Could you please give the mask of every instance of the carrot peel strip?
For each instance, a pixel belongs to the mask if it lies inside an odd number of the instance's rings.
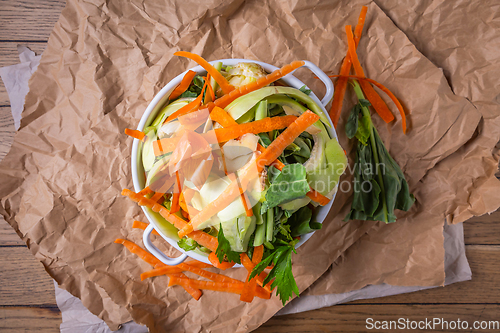
[[[255,276],[257,284],[262,287],[267,292],[271,293],[270,283],[268,283],[264,287],[263,282],[267,276],[267,272],[261,272],[259,275]],[[256,265],[249,258],[246,254],[245,254],[241,256],[241,262],[242,264],[247,270],[250,273]]]
[[[214,131],[217,137],[219,143],[228,141],[239,137],[243,135],[248,133],[257,134],[274,130],[282,129],[288,126],[295,121],[298,117],[291,115],[276,117],[269,117],[251,122],[247,123],[239,124],[232,126],[221,128],[215,129]]]
[[[224,77],[219,71],[204,59],[200,56],[189,52],[183,51],[179,51],[174,53],[174,55],[188,58],[196,62],[208,72],[219,85],[224,93],[224,94],[228,94],[235,89]]]
[[[402,118],[402,123],[403,131],[406,135],[407,127],[406,116],[405,111],[403,107],[397,97],[386,87],[382,84],[372,79],[367,78],[365,77],[354,75],[348,75],[344,76],[336,75],[332,75],[329,77],[336,77],[353,78],[359,81],[365,81],[369,82],[374,85],[388,95],[388,96],[394,103],[398,109],[400,114]]]
[[[207,87],[208,82],[206,79],[205,82],[199,95],[194,100],[173,113],[169,116],[166,118],[165,123],[177,118],[181,116],[197,110],[203,102],[203,96],[205,91]]]
[[[178,97],[188,89],[193,79],[196,75],[196,72],[189,70],[184,76],[182,79],[181,83],[173,90],[169,97],[169,100],[172,100]]]
[[[265,166],[269,165],[275,161],[279,157],[286,147],[290,144],[303,132],[311,125],[318,120],[320,117],[311,111],[307,110],[284,130],[267,148],[257,159],[257,167],[260,171]]]
[[[347,87],[347,79],[339,78],[335,85],[335,92],[330,111],[330,116],[335,128],[337,127],[341,112],[344,98]],[[354,36],[356,49],[358,45],[361,37],[367,11],[367,7],[363,5],[356,27]],[[350,71],[352,63],[348,50],[341,67],[340,74],[343,75],[348,75]]]
[[[127,127],[124,131],[126,135],[130,136],[141,141],[144,141],[145,133],[141,131],[137,130],[133,130],[128,128]]]
[[[264,246],[262,245],[259,246],[254,248],[254,250],[252,258],[252,263],[254,263],[256,265],[262,261],[264,250]]]
[[[225,270],[234,266],[236,264],[233,262],[219,262],[219,260],[216,255],[215,250],[209,254],[208,258],[209,260],[212,264],[215,267],[222,270]]]
[[[383,100],[369,83],[365,81],[360,81],[360,85],[367,98],[370,102],[372,106],[382,119],[387,123],[388,123],[394,120],[394,117]],[[354,68],[357,75],[360,76],[365,77],[365,75],[358,58],[356,52],[354,37],[350,26],[346,26],[346,31],[348,42],[348,48],[350,57]]]
[[[195,287],[190,284],[192,283],[186,283],[181,286],[196,300],[199,300],[202,294],[202,291],[198,288]],[[170,274],[168,275],[170,279],[175,278],[183,279],[185,280],[189,279],[187,276],[182,273],[178,273],[174,274]],[[170,286],[170,281],[169,284]]]
[[[207,105],[211,111],[216,106],[224,108],[237,98],[243,95],[251,92],[261,88],[279,79],[297,69],[306,63],[303,61],[295,61],[290,64],[283,67],[269,74],[268,75],[246,85],[232,91],[228,94],[223,96],[212,103],[207,104]]]
[[[131,253],[135,254],[145,261],[150,264],[154,267],[156,268],[165,266],[165,264],[161,262],[161,261],[151,254],[134,243],[130,241],[123,239],[117,239],[116,238],[115,243],[124,245]]]
[[[182,263],[176,266],[180,267],[179,268],[185,270],[183,271],[188,271],[205,278],[216,282],[221,282],[239,284],[243,284],[241,281],[219,274],[207,271],[197,267],[188,264]]]
[[[216,122],[217,122],[224,127],[237,126],[238,124],[225,110],[217,106],[214,108],[210,114],[211,119]]]
[[[147,223],[135,220],[134,219],[133,226],[131,227],[135,228],[145,230],[149,224]],[[152,233],[156,235],[159,235],[159,233],[155,230],[154,229]]]
[[[187,278],[183,278],[175,276],[170,277],[169,285],[174,285],[189,286],[200,289],[218,291],[239,294],[241,293],[243,288],[243,284],[238,284],[223,282],[206,281],[198,280]]]
[[[257,171],[261,172],[265,166],[269,165],[277,159],[286,147],[296,139],[302,132],[319,119],[319,116],[309,110],[305,112],[293,122],[274,140],[262,154],[257,157],[256,161]],[[203,222],[207,220],[231,203],[240,193],[238,182],[232,182],[218,198],[211,202],[190,221],[190,223],[180,230],[178,234],[181,238],[191,232]],[[241,184],[244,191],[246,186],[250,180],[248,174],[252,173],[243,171],[241,178]]]
[[[181,229],[187,225],[187,222],[183,220],[174,214],[171,214],[169,210],[162,206],[154,202],[150,199],[148,199],[128,189],[122,189],[122,195],[127,196],[133,201],[138,202],[142,201],[143,204],[148,207],[154,211],[159,213],[164,218],[178,229]],[[202,231],[194,231],[190,233],[189,232],[188,237],[191,238],[201,245],[204,246],[212,251],[216,251],[218,246],[218,242],[216,238]]]

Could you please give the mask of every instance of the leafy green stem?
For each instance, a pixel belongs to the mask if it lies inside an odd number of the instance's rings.
[[[375,161],[376,171],[380,186],[381,190],[382,201],[383,207],[383,212],[385,221],[388,221],[388,211],[387,207],[385,191],[384,187],[383,176],[380,170],[380,166],[377,146],[375,140],[375,136],[376,130],[372,123],[370,113],[367,107],[361,104],[361,109],[364,117],[365,117],[369,120],[370,138],[370,142],[372,149],[373,156]],[[360,86],[357,81],[353,80],[352,82],[356,95],[359,100],[366,99],[362,91]]]

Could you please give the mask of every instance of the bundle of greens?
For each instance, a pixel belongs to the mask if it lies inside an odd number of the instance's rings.
[[[370,103],[366,100],[358,83],[353,81],[354,89],[359,101],[352,109],[345,127],[346,133],[349,139],[356,137],[358,140],[356,156],[354,167],[354,194],[351,209],[344,220],[363,220],[382,221],[386,223],[396,222],[395,209],[406,211],[410,209],[416,199],[409,192],[408,185],[400,168],[389,154],[372,122],[368,107]]]

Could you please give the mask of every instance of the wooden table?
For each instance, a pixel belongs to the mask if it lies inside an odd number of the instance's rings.
[[[370,300],[363,300],[298,314],[273,318],[255,332],[355,332],[366,331],[365,320],[370,317],[380,320],[396,320],[401,317],[416,320],[439,318],[447,320],[467,320],[471,325],[476,320],[500,320],[500,211],[491,215],[473,218],[465,224],[465,239],[467,254],[473,273],[473,280],[442,288]],[[6,222],[1,219],[0,224],[0,305],[0,331],[5,332],[33,331],[44,332],[57,332],[61,321],[61,314],[55,302],[53,282],[42,266],[30,253],[26,247]],[[51,30],[57,20],[64,5],[64,0],[0,0],[0,67],[18,63],[17,44],[26,45],[38,54],[44,50]],[[0,123],[8,121],[9,125],[0,128],[0,160],[5,155],[13,138],[14,128],[11,116],[8,96],[2,83],[0,83]]]

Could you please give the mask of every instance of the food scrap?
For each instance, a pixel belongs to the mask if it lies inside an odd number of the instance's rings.
[[[298,89],[274,82],[303,65],[303,61],[296,61],[271,73],[266,73],[260,65],[249,63],[240,63],[230,66],[219,63],[210,64],[199,56],[186,52],[177,52],[176,55],[194,60],[208,72],[204,75],[188,71],[151,124],[144,129],[140,153],[146,180],[144,188],[138,193],[125,189],[123,195],[161,215],[163,219],[178,229],[178,246],[184,250],[204,253],[213,266],[223,270],[241,263],[248,269],[248,276],[241,286],[229,290],[241,292],[241,300],[250,301],[261,294],[259,287],[270,292],[273,287],[284,303],[299,291],[292,273],[292,255],[301,236],[319,230],[323,225],[314,220],[313,213],[314,207],[328,204],[336,190],[337,183],[347,164],[345,152],[327,129],[330,125],[322,108],[308,95],[312,92],[305,87]],[[186,277],[176,276],[170,283],[186,286]],[[217,288],[212,284],[196,284],[197,288]],[[269,274],[263,271],[272,263]]]

